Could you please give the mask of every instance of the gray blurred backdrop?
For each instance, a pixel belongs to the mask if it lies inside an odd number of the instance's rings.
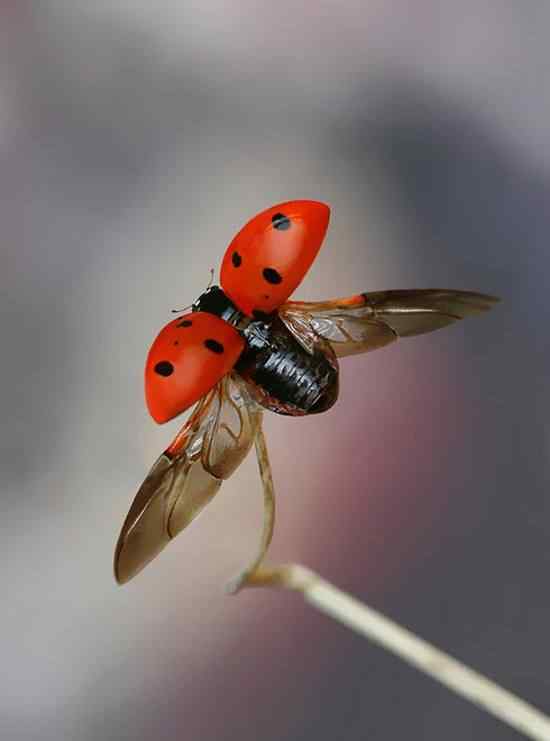
[[[2,329],[2,567],[0,737],[8,741],[196,741],[517,739],[517,734],[306,606],[295,595],[258,590],[225,597],[222,584],[246,562],[257,544],[261,522],[261,492],[253,455],[199,520],[128,586],[117,588],[110,570],[115,539],[137,487],[179,423],[156,427],[145,411],[141,378],[147,348],[174,308],[191,303],[203,289],[233,235],[256,211],[292,198],[321,199],[333,207],[329,236],[296,297],[316,299],[389,288],[444,287],[486,291],[505,299],[491,314],[342,363],[341,400],[330,412],[310,420],[265,415],[279,504],[272,558],[304,563],[549,712],[550,416],[548,314],[550,263],[550,95],[549,4],[535,1],[283,2],[71,0],[5,1],[0,4],[0,197]]]

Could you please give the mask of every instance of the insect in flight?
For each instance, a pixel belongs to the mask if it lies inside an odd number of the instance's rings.
[[[488,309],[499,299],[476,292],[432,289],[379,291],[319,302],[287,301],[314,262],[328,227],[330,207],[317,201],[297,200],[275,205],[252,218],[227,247],[221,266],[220,286],[209,287],[194,303],[190,312],[173,320],[160,331],[149,352],[145,370],[145,391],[149,413],[159,423],[167,422],[196,404],[189,419],[149,472],[135,498],[121,530],[115,553],[115,577],[120,584],[129,581],[196,517],[247,455],[260,428],[263,408],[283,415],[300,416],[327,411],[337,400],[339,379],[338,358],[384,347],[399,338],[426,333]]]

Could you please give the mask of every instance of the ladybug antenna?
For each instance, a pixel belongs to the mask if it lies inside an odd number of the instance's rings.
[[[214,276],[214,269],[212,268],[210,268],[210,280],[207,286],[206,290],[208,290],[211,286],[213,282]]]
[[[172,308],[171,313],[180,313],[185,311],[190,308],[192,308],[192,305],[189,305],[181,309],[173,309]]]
[[[193,309],[195,305],[196,301],[195,303],[187,306],[182,309],[173,309],[172,308],[171,313],[181,313],[185,311],[190,308]],[[210,280],[205,290],[208,291],[208,290],[211,286],[214,278],[214,269],[210,267]]]

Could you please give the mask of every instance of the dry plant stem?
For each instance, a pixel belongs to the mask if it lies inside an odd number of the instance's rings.
[[[441,683],[457,694],[477,705],[529,738],[539,741],[550,741],[550,718],[532,706],[478,673],[334,586],[304,566],[293,564],[269,568],[261,565],[272,537],[274,522],[274,489],[264,435],[260,426],[256,439],[256,449],[264,493],[264,527],[259,551],[253,563],[236,578],[227,588],[234,593],[246,586],[286,588],[303,593],[304,600],[342,624],[354,630]]]
[[[448,688],[482,708],[529,738],[541,741],[550,741],[550,719],[537,709],[412,633],[349,595],[338,589],[304,566],[292,564],[273,568],[260,568],[247,579],[246,586],[267,586],[288,588],[302,593],[306,601],[334,619],[368,638],[443,684]]]

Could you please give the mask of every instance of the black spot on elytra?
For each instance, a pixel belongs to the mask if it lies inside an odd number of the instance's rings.
[[[291,224],[290,219],[282,213],[278,212],[272,216],[272,223],[274,228],[278,230],[286,230],[290,228]]]
[[[233,266],[237,268],[241,266],[242,262],[242,259],[239,253],[235,251],[232,255],[232,262]]]
[[[266,281],[271,284],[278,284],[282,282],[282,276],[273,268],[268,267],[263,269],[263,276]]]
[[[179,345],[179,341],[176,340],[173,344],[176,346]]]
[[[224,352],[224,347],[221,343],[214,339],[208,339],[204,341],[205,347],[215,353],[220,354]]]
[[[154,370],[157,374],[166,377],[170,376],[174,371],[174,366],[168,361],[160,361],[155,365]]]
[[[192,321],[190,320],[184,319],[186,320],[182,320],[178,325],[176,325],[178,328],[183,327],[187,327],[192,326]]]
[[[252,312],[254,319],[261,321],[268,321],[269,319],[269,314],[266,313],[258,309],[254,309]]]

